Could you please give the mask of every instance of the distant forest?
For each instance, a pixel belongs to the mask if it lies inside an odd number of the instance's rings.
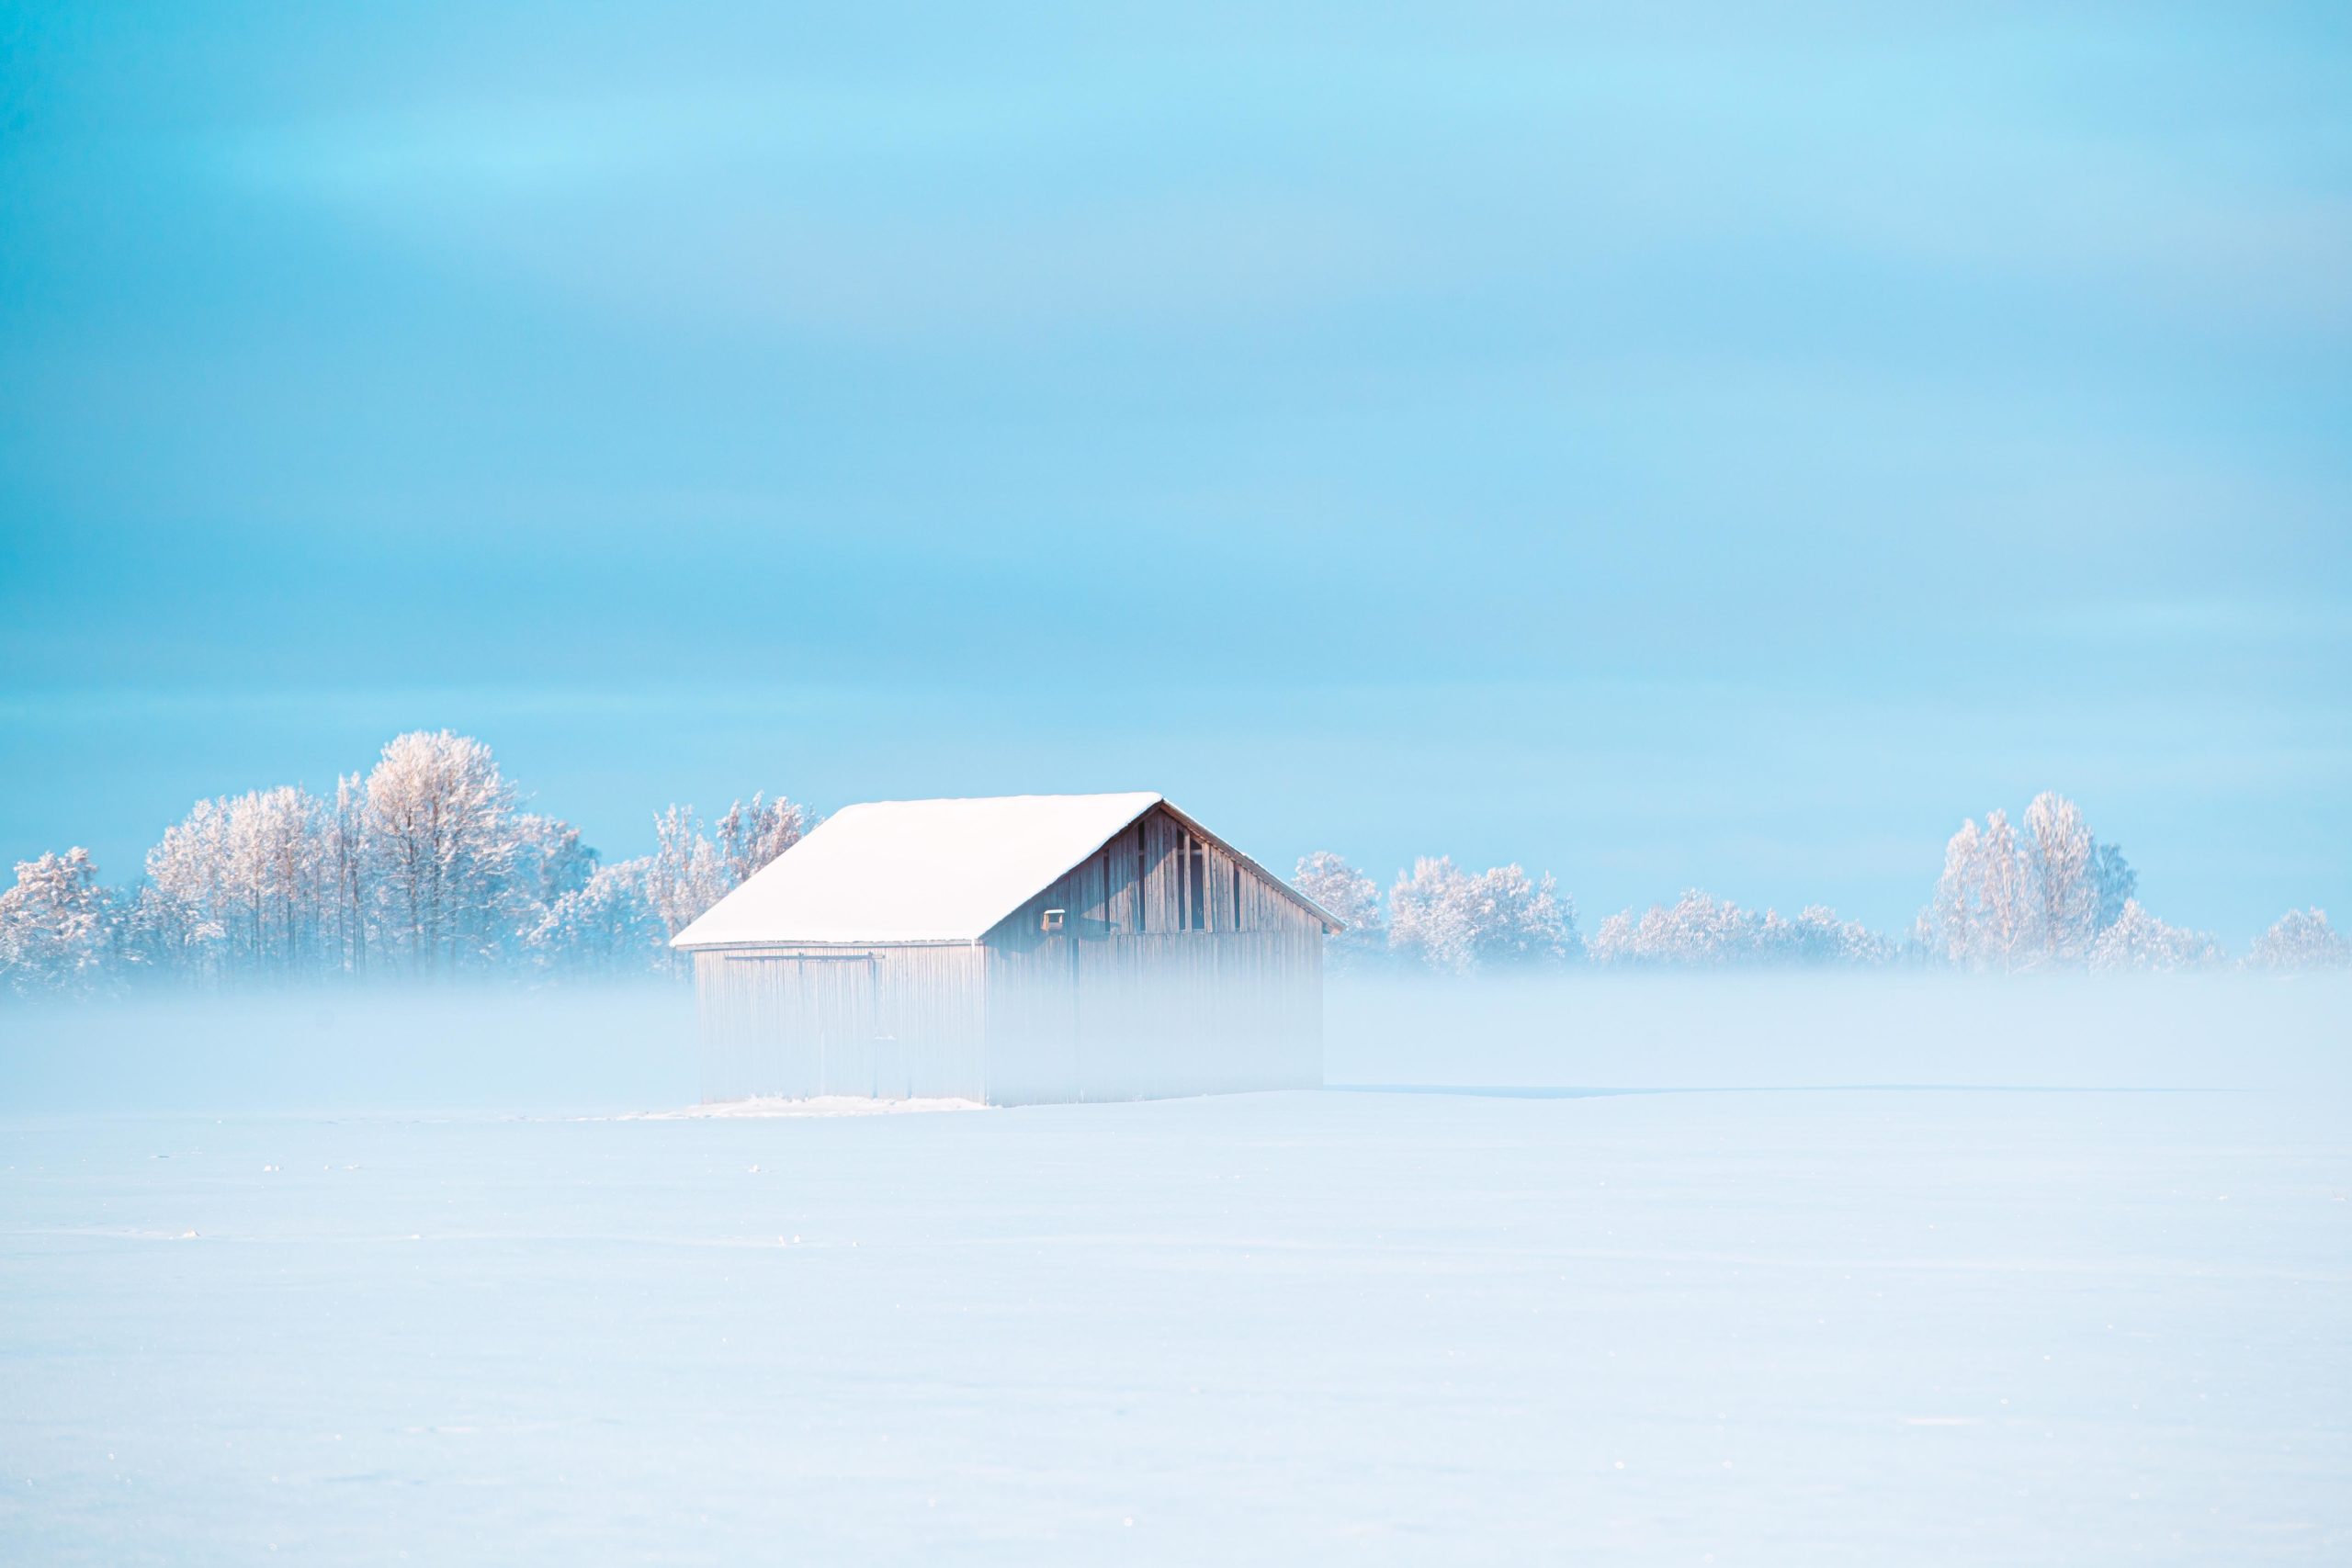
[[[808,809],[780,795],[737,800],[707,825],[693,808],[673,805],[656,816],[653,853],[606,864],[569,824],[529,811],[481,742],[447,731],[405,733],[387,744],[371,770],[339,778],[332,795],[288,786],[199,802],[148,852],[137,880],[108,887],[86,850],[76,848],[17,863],[15,885],[0,895],[0,993],[82,996],[153,985],[209,987],[501,973],[539,977],[683,973],[666,941],[817,825]],[[1386,890],[1334,852],[1315,852],[1297,863],[1294,883],[1349,926],[1332,945],[1339,966],[1434,970],[1456,975],[1581,964],[1619,969],[1901,965],[2006,973],[2051,970],[2320,969],[2352,965],[2352,948],[2317,908],[2291,910],[2237,956],[2209,935],[2165,923],[2137,902],[2135,874],[2117,847],[2096,839],[2074,802],[2045,792],[2014,826],[2001,810],[1962,824],[1947,845],[1942,874],[1911,930],[1877,933],[1821,906],[1757,912],[1692,889],[1670,903],[1611,915],[1585,938],[1571,897],[1515,863],[1472,873],[1442,857],[1419,860]]]
[[[1769,907],[1759,913],[1692,888],[1672,902],[1608,915],[1588,940],[1578,931],[1575,904],[1548,875],[1532,877],[1517,863],[1472,874],[1445,858],[1420,860],[1383,896],[1374,880],[1333,853],[1315,853],[1299,862],[1294,882],[1350,925],[1334,947],[1341,964],[1408,964],[1462,975],[1504,966],[1580,962],[1616,968],[1717,968],[1739,966],[1879,967],[1898,965],[2000,973],[2067,969],[2160,971],[2243,967],[2283,972],[2352,965],[2352,949],[2318,908],[2290,910],[2237,956],[2210,934],[2167,924],[2136,898],[2137,874],[2116,846],[2096,840],[2075,802],[2045,792],[2028,806],[2021,831],[2000,809],[1962,824],[1947,844],[1943,871],[1909,931],[1880,933],[1817,904],[1786,916]]]

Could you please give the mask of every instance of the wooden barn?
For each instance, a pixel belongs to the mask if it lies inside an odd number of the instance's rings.
[[[703,1041],[703,1099],[833,1096],[967,1099],[997,1104],[1131,1099],[1315,1086],[1321,1082],[1321,947],[1334,918],[1153,793],[882,802],[845,807],[676,935],[673,946],[692,953]]]

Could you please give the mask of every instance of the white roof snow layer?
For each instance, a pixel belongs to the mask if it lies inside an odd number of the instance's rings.
[[[1039,795],[871,803],[844,807],[677,934],[672,946],[684,948],[741,943],[973,942],[1156,805],[1161,795],[1141,792],[1088,795]]]

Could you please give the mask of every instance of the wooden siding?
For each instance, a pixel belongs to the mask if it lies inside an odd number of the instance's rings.
[[[993,928],[978,944],[743,948],[696,953],[695,975],[704,1040],[704,1099],[833,1095],[968,1098],[1001,1104],[1124,1099],[1319,1085],[1323,923],[1256,871],[1157,807]],[[1059,931],[1043,929],[1046,909],[1066,911]]]
[[[1157,808],[1004,920],[988,935],[987,1024],[991,1103],[1120,1099],[1313,1086],[1321,1083],[1322,923],[1256,872]],[[1050,908],[1067,911],[1062,931],[1046,932],[1042,919]],[[1197,901],[1189,863],[1196,845],[1203,865]]]
[[[695,972],[702,1037],[702,1096],[707,1101],[755,1097],[986,1098],[983,995],[985,955],[978,948],[960,944],[842,949],[777,948],[707,951],[695,953]]]
[[[1001,952],[1023,952],[1046,939],[1041,928],[1043,912],[1050,908],[1067,910],[1066,932],[1081,940],[1191,931],[1230,932],[1277,931],[1320,937],[1323,923],[1289,896],[1213,841],[1197,838],[1168,812],[1158,808],[1035,897],[983,937],[984,945]],[[1202,907],[1195,923],[1188,860],[1196,844],[1204,863]]]

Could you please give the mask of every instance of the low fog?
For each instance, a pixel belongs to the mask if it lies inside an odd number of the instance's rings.
[[[2224,975],[1985,978],[1939,975],[1601,975],[1587,972],[1536,979],[1335,976],[1327,990],[1325,1081],[1329,1086],[1534,1089],[1667,1089],[1885,1086],[2339,1089],[2352,1082],[2352,977]],[[0,1108],[17,1113],[94,1111],[610,1111],[681,1107],[698,1099],[693,993],[681,984],[348,988],[139,998],[15,1008],[0,1018]]]
[[[1986,977],[1934,974],[1586,975],[1535,980],[1486,979],[1451,984],[1383,978],[1335,982],[1327,1005],[1326,1083],[1679,1089],[1889,1086],[2285,1089],[2345,1087],[2352,1013],[2352,980],[2337,976],[2158,975]]]
[[[0,1106],[17,1112],[96,1111],[508,1111],[657,1108],[691,1103],[697,1096],[693,992],[684,985],[648,983],[531,989],[494,984],[409,988],[396,987],[137,998],[18,1008],[0,1021],[6,1070],[0,1073]]]

